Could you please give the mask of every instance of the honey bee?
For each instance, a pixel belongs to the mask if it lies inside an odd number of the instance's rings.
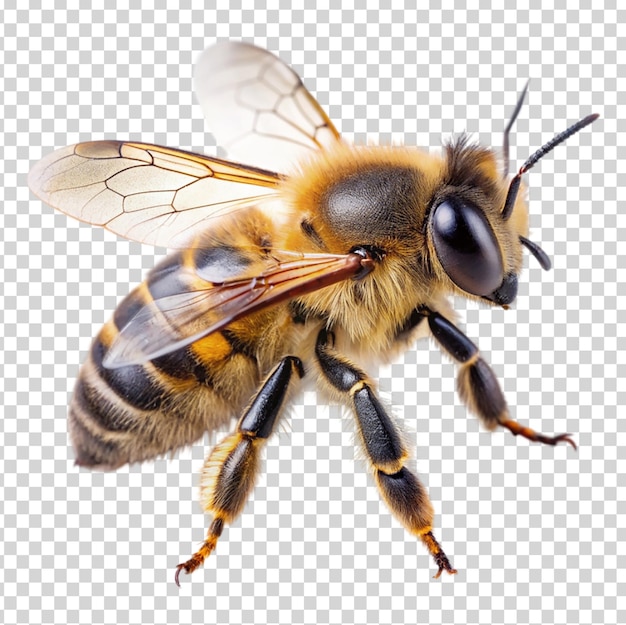
[[[259,471],[260,455],[301,378],[314,375],[320,389],[347,407],[356,420],[356,432],[383,500],[406,529],[422,541],[438,567],[435,577],[456,572],[433,534],[433,507],[419,478],[406,466],[410,448],[377,393],[375,383],[357,362],[381,362],[428,333],[458,365],[458,391],[462,400],[490,431],[500,426],[536,443],[576,445],[570,435],[545,436],[511,419],[499,382],[477,347],[456,325],[448,296],[457,295],[506,308],[516,297],[524,247],[548,270],[548,255],[528,238],[528,205],[520,192],[522,176],[556,146],[598,118],[591,114],[547,142],[510,178],[508,138],[527,91],[524,87],[505,132],[502,153],[470,143],[465,136],[448,142],[440,156],[409,147],[349,146],[294,72],[271,53],[248,44],[228,42],[207,49],[200,58],[195,75],[197,94],[213,133],[232,161],[134,141],[84,142],[53,152],[31,168],[28,185],[41,200],[77,219],[100,226],[129,239],[175,249],[122,302],[94,340],[75,387],[68,420],[77,466],[107,470],[150,459],[190,444],[239,416],[235,429],[209,453],[201,473],[200,501],[212,521],[200,550],[176,568],[175,579],[198,568],[215,548],[223,529],[241,513]]]

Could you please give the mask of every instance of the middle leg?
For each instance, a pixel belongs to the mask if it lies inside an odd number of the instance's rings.
[[[417,477],[405,465],[408,452],[396,425],[387,413],[374,392],[370,381],[365,373],[338,353],[332,345],[332,335],[323,329],[318,336],[316,347],[316,355],[324,377],[334,390],[343,395],[354,411],[361,440],[369,461],[373,467],[375,480],[382,498],[396,517],[408,531],[420,538],[434,559],[438,567],[437,578],[444,570],[451,574],[456,573],[432,532],[434,511],[426,491]]]

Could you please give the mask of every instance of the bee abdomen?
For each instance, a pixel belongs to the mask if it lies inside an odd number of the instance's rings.
[[[128,463],[150,459],[198,440],[205,431],[217,428],[239,414],[250,398],[273,356],[272,350],[264,349],[264,365],[259,364],[259,342],[279,350],[283,337],[271,338],[276,313],[261,312],[248,318],[235,321],[221,331],[213,333],[183,348],[175,350],[141,364],[106,369],[103,360],[116,338],[138,312],[162,299],[194,289],[194,281],[204,272],[222,279],[245,268],[250,261],[240,246],[216,245],[212,247],[191,249],[173,253],[150,272],[145,282],[132,291],[119,305],[112,318],[102,329],[94,341],[87,360],[81,369],[69,413],[70,431],[78,465],[113,469]]]
[[[226,422],[241,409],[259,380],[259,366],[250,349],[243,349],[232,329],[228,339],[221,333],[214,334],[191,346],[175,351],[144,364],[108,369],[103,366],[102,361],[117,330],[115,322],[109,322],[95,339],[88,358],[80,371],[69,413],[70,431],[78,465],[113,469],[128,463],[143,461],[194,442],[207,430]]]

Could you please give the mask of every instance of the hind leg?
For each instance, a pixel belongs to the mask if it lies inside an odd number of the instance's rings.
[[[204,542],[200,549],[187,561],[178,565],[174,579],[178,585],[181,570],[188,574],[200,567],[216,546],[225,524],[230,523],[240,515],[255,483],[259,468],[261,451],[272,432],[277,418],[282,408],[295,373],[299,379],[305,374],[301,362],[297,357],[288,356],[284,358],[270,374],[239,421],[236,430],[217,445],[208,456],[201,474],[201,503],[204,511],[214,516]]]

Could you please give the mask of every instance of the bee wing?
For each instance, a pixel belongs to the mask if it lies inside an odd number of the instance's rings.
[[[239,318],[291,298],[311,292],[354,276],[367,267],[365,259],[358,255],[307,254],[274,250],[256,275],[251,277],[249,267],[244,278],[233,277],[218,283],[201,278],[195,273],[188,281],[185,290],[153,300],[143,305],[121,330],[112,343],[103,361],[104,367],[111,368],[140,364],[184,347],[221,329]]]
[[[230,159],[264,167],[269,162],[276,171],[288,173],[298,161],[315,151],[327,148],[341,140],[338,132],[328,117],[305,87],[296,73],[278,58],[266,50],[241,42],[224,42],[208,48],[200,57],[195,70],[195,89],[209,126],[219,145],[227,150]]]
[[[76,144],[56,151],[46,156],[31,169],[28,180],[31,190],[44,202],[77,219],[106,228],[128,239],[166,247],[185,247],[206,221],[271,197],[282,177],[271,172],[193,153],[143,143],[116,141],[96,141]]]

